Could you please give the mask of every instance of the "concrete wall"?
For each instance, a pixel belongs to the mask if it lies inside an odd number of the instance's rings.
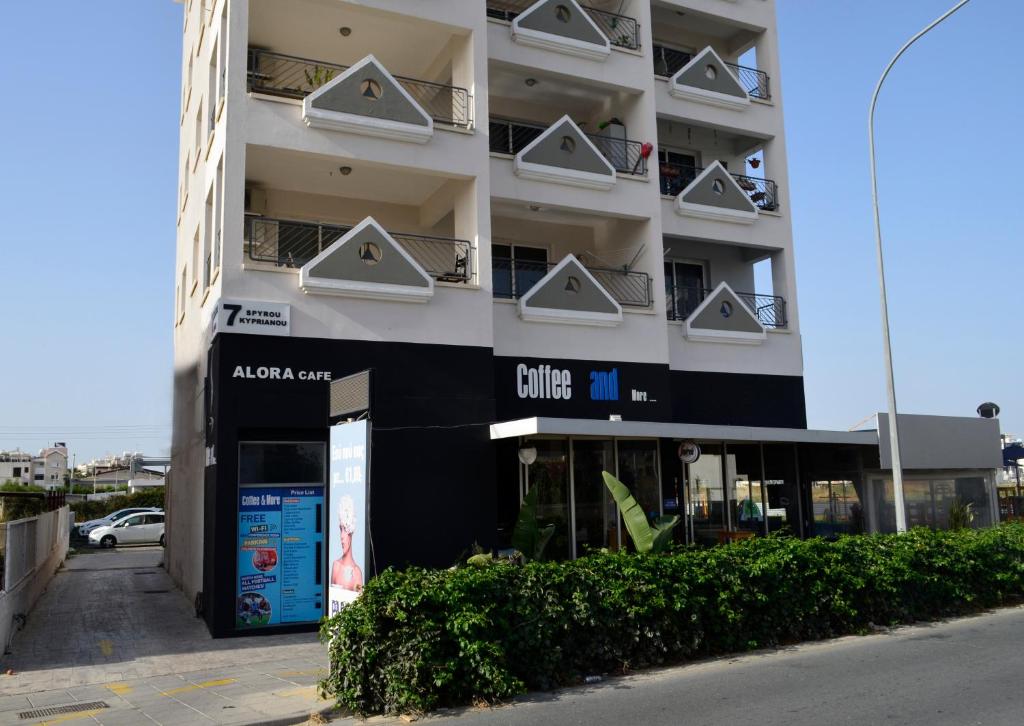
[[[70,516],[69,507],[65,506],[57,510],[29,518],[0,524],[4,538],[4,588],[0,593],[0,641],[5,647],[9,644],[15,628],[14,616],[28,614],[67,555],[69,539]]]

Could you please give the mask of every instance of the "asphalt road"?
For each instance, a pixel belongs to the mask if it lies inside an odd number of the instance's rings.
[[[948,622],[910,627],[864,637],[854,637],[699,663],[640,675],[608,679],[596,685],[525,697],[511,704],[493,709],[475,709],[427,718],[422,723],[464,725],[584,724],[588,726],[696,726],[707,725],[782,726],[863,725],[886,724],[941,726],[1024,724],[1024,608],[1014,608]]]

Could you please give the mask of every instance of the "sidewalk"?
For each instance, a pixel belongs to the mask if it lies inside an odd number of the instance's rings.
[[[84,552],[66,561],[30,614],[25,629],[14,636],[10,653],[0,658],[0,672],[12,669],[14,675],[0,675],[0,724],[65,723],[100,724],[304,723],[311,713],[327,710],[331,704],[318,698],[316,683],[327,670],[326,651],[314,633],[214,640],[160,565],[162,548],[148,547]],[[63,712],[41,713],[25,720],[20,713],[62,706],[71,707]]]

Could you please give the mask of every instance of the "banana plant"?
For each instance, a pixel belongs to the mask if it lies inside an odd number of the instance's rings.
[[[524,498],[512,535],[512,546],[521,553],[526,560],[539,560],[542,556],[544,550],[555,531],[555,524],[550,524],[541,528],[536,513],[538,493],[538,486],[533,486]]]
[[[680,523],[679,515],[655,517],[652,525],[643,509],[626,486],[611,474],[606,471],[602,473],[605,484],[618,506],[627,530],[638,552],[643,553],[656,553],[664,551],[671,542],[673,529]]]

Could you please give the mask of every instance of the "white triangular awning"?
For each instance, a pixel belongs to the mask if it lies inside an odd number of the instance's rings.
[[[730,66],[726,64],[712,47],[708,46],[698,53],[684,66],[671,77],[669,91],[675,97],[740,111],[750,105],[750,95],[739,81]]]
[[[710,342],[757,345],[767,340],[767,330],[754,313],[737,295],[726,282],[722,282],[704,299],[684,321],[682,333],[689,341]]]
[[[308,294],[321,294],[360,298],[414,302],[428,302],[434,294],[434,280],[412,256],[385,230],[371,217],[367,217],[303,266],[299,272],[299,287]]]
[[[342,131],[417,143],[426,143],[433,136],[433,119],[390,72],[371,54],[315,90],[303,99],[303,119],[308,127]]]
[[[520,298],[518,306],[520,316],[524,321],[609,327],[621,324],[623,318],[622,307],[578,260],[574,255],[569,254],[556,265],[524,295]]]
[[[512,38],[515,43],[598,61],[604,61],[611,53],[611,43],[606,35],[576,0],[539,0],[514,18],[512,25]]]
[[[514,173],[522,178],[601,190],[611,189],[616,184],[616,170],[590,139],[568,115],[564,115],[519,152],[514,159]]]

